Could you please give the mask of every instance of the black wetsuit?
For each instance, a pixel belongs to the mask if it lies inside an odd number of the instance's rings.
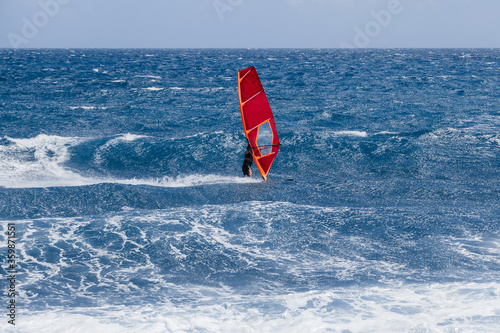
[[[242,169],[244,176],[249,176],[249,171],[251,167],[253,160],[251,148],[250,144],[248,144],[247,149],[245,153],[245,158],[242,167]]]

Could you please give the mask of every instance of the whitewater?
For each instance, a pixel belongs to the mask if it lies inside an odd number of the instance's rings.
[[[499,332],[500,323],[500,79],[500,50],[492,49],[315,50],[311,49],[118,49],[0,50],[0,241],[2,288],[2,332],[305,332]],[[246,147],[238,102],[236,71],[255,65],[272,108],[282,146],[266,180],[242,177],[241,167]],[[15,296],[9,296],[9,238],[11,227],[15,226]],[[9,324],[9,303],[15,299],[15,325]]]

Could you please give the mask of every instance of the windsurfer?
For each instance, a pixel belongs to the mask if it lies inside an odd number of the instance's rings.
[[[242,169],[244,177],[252,177],[252,171],[251,167],[253,158],[250,144],[249,143],[245,152],[245,156],[244,161],[242,167]]]

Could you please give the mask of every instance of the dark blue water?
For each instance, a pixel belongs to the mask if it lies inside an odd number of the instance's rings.
[[[0,50],[0,200],[2,276],[7,276],[7,224],[15,222],[17,241],[17,326],[7,324],[7,279],[1,283],[5,310],[2,329],[19,332],[89,332],[393,332],[496,332],[500,326],[500,182],[500,50],[300,50],[4,50]],[[273,109],[282,147],[267,180],[241,178],[241,166],[246,145],[239,112],[236,71],[250,66],[256,66]]]

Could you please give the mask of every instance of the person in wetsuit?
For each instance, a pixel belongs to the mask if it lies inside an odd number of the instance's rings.
[[[242,169],[244,177],[252,177],[252,171],[251,167],[253,160],[251,148],[250,144],[249,143],[245,152],[245,156],[244,161],[242,167]]]

